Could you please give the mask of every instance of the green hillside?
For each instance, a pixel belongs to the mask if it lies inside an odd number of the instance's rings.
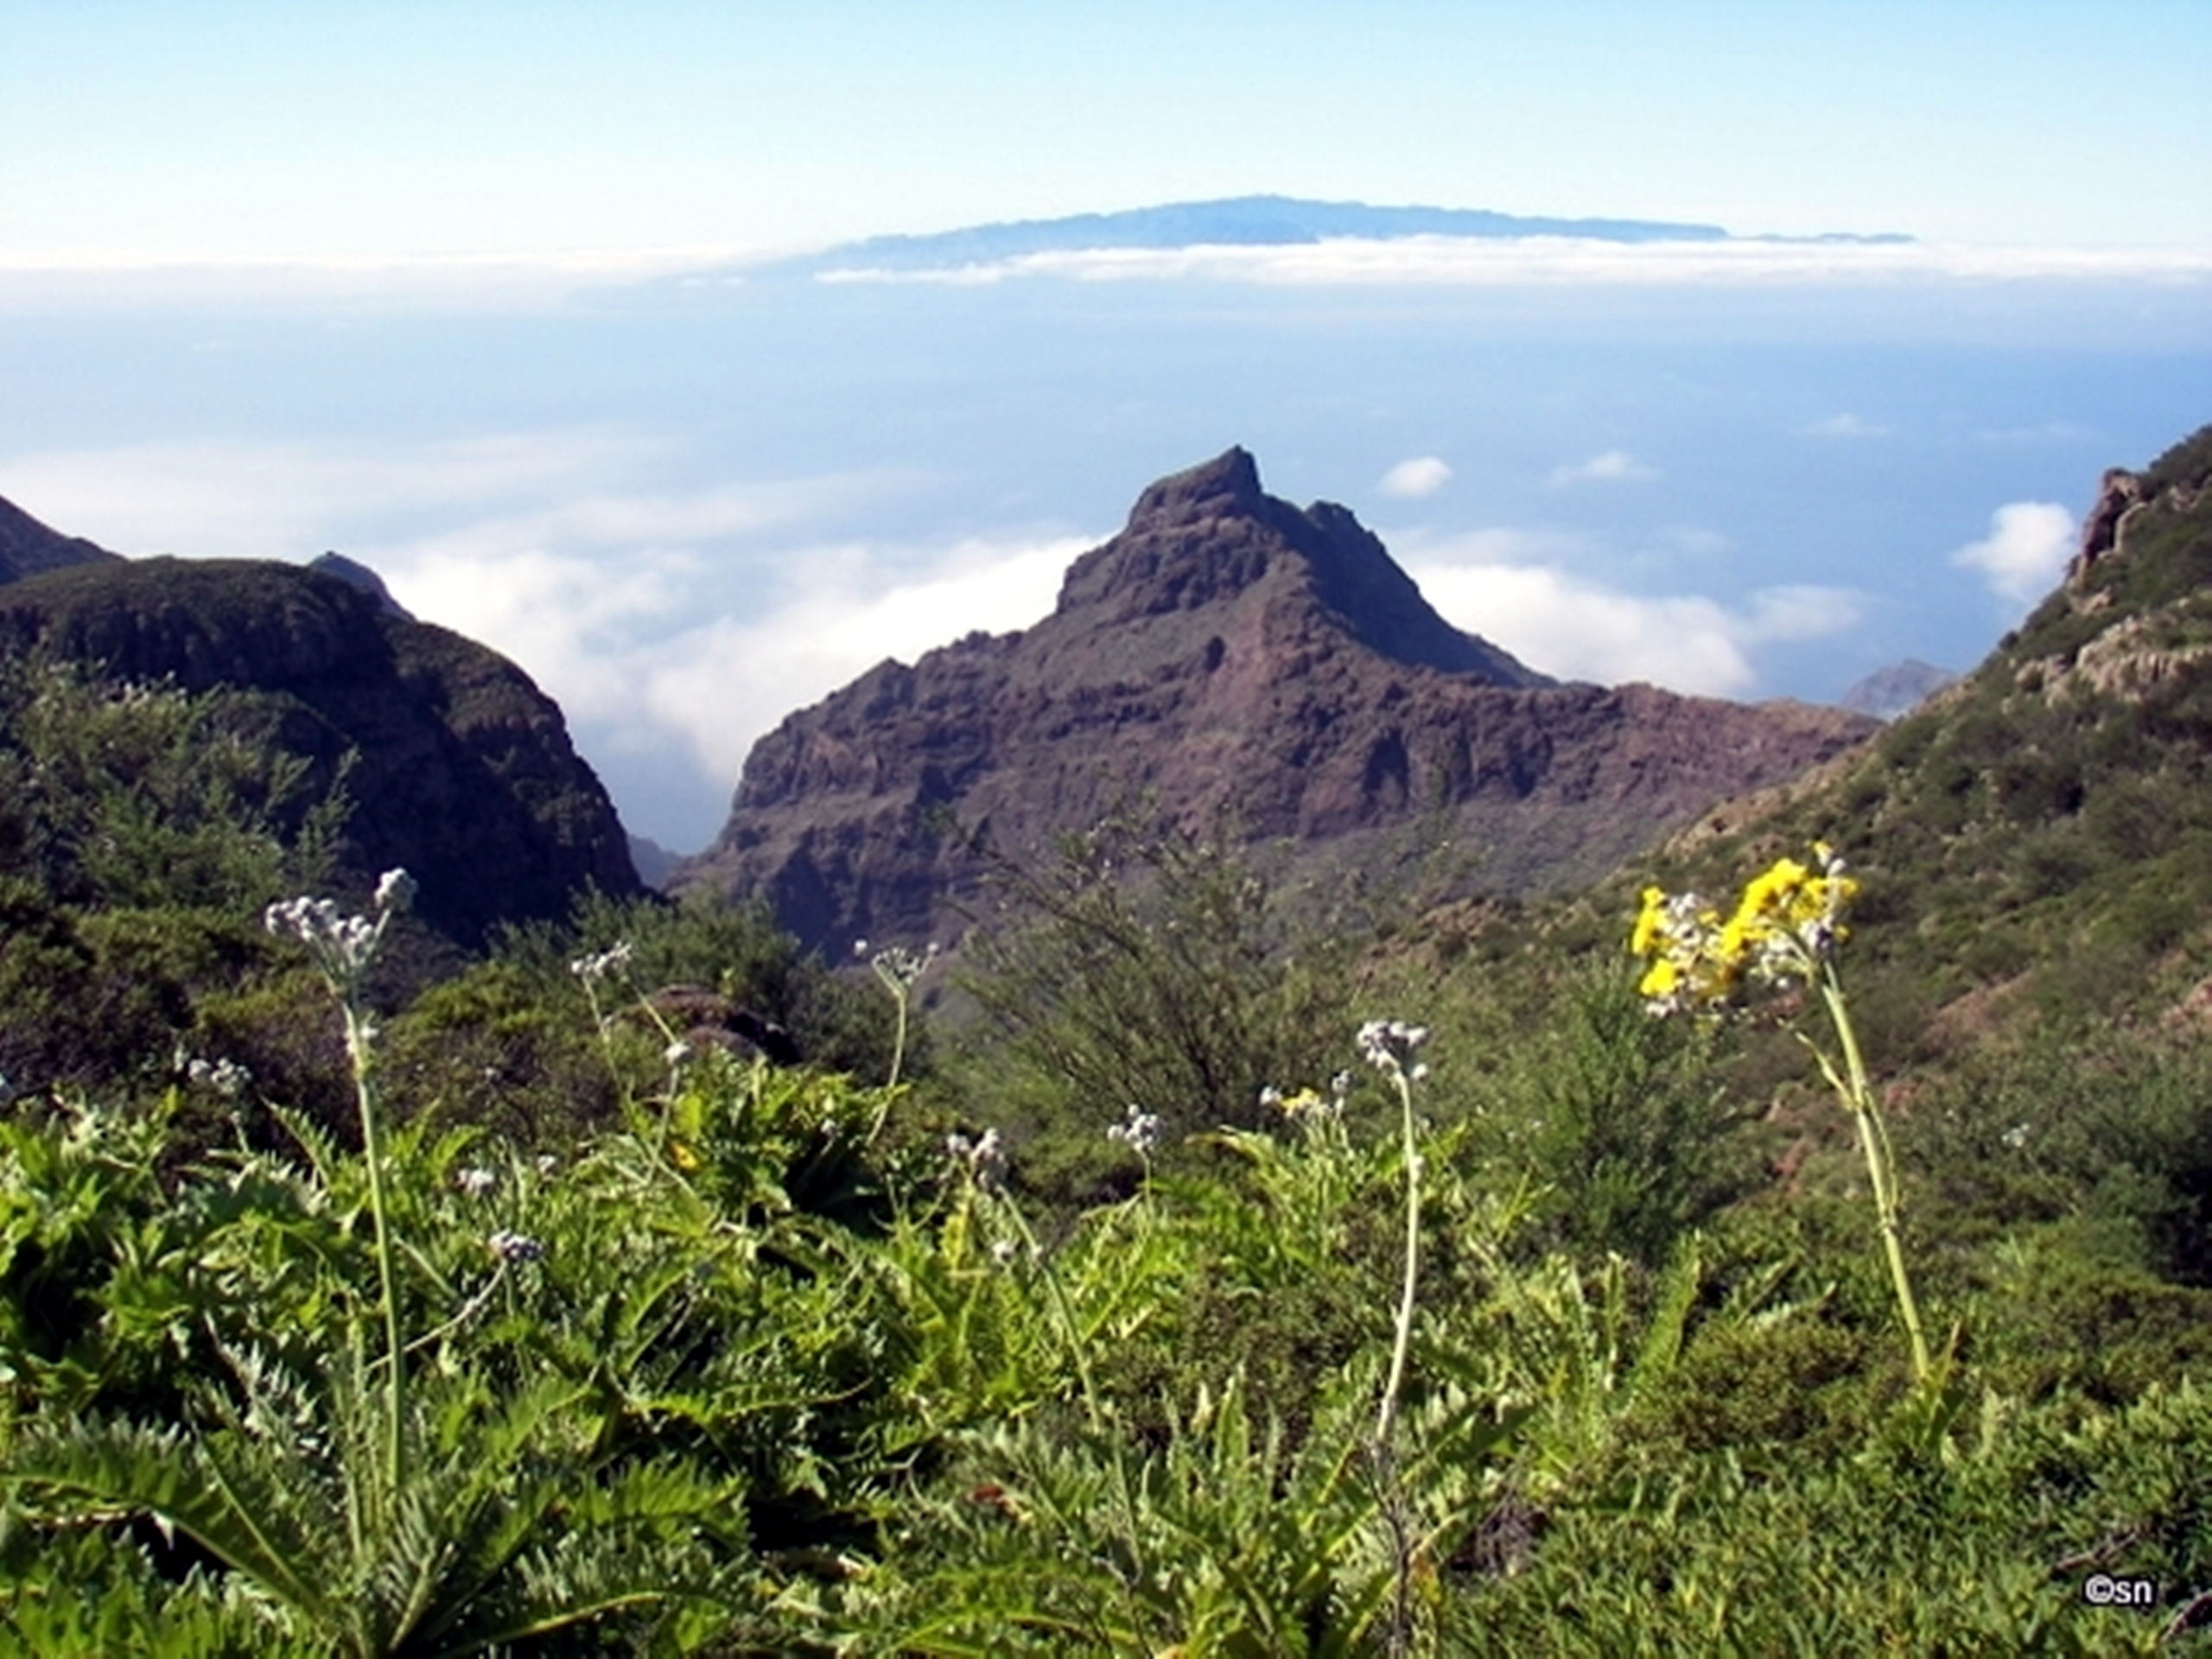
[[[1864,992],[1883,1004],[1885,1051],[1897,1060],[1942,1052],[1989,1027],[2078,1014],[2139,1023],[2212,1014],[2212,428],[2171,449],[2140,475],[2116,544],[2076,570],[1973,673],[1854,754],[1776,798],[1725,807],[1625,879],[1694,887],[1819,836],[1835,842],[1866,880],[1854,968]]]

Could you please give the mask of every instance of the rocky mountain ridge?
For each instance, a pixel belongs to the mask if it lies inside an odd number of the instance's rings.
[[[1639,687],[1560,684],[1439,617],[1377,539],[1341,505],[1299,507],[1263,493],[1252,456],[1235,448],[1145,490],[1121,534],[1073,563],[1052,614],[1024,632],[972,636],[907,664],[887,661],[760,740],[748,758],[723,833],[677,873],[672,886],[765,897],[802,941],[840,955],[855,937],[916,940],[951,929],[995,856],[1042,857],[1056,838],[1139,800],[1187,828],[1232,823],[1253,839],[1287,838],[1327,861],[1398,859],[1410,830],[1440,832],[1478,857],[1478,882],[1491,891],[1543,890],[1590,879],[1726,795],[1793,776],[1874,729],[1858,715],[1789,703],[1745,706]]]
[[[55,531],[4,499],[0,499],[0,584],[77,564],[118,561],[121,556],[85,538],[70,537]]]
[[[407,618],[358,582],[280,562],[121,558],[104,556],[63,563],[0,587],[0,654],[44,653],[92,666],[120,680],[168,681],[189,692],[226,690],[245,697],[258,738],[304,760],[311,791],[340,785],[350,805],[338,850],[344,872],[364,885],[383,869],[404,866],[418,879],[422,916],[454,941],[474,947],[500,923],[563,917],[587,886],[620,896],[641,891],[613,804],[597,777],[572,748],[560,709],[513,663],[461,635]]]

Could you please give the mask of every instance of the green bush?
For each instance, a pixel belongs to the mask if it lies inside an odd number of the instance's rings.
[[[973,964],[959,983],[980,1007],[989,1040],[985,1056],[963,1071],[962,1083],[986,1101],[995,1093],[1014,1097],[1033,1122],[1065,1125],[1109,1122],[1127,1103],[1161,1118],[1173,1138],[1222,1126],[1249,1127],[1267,1122],[1260,1091],[1328,1077],[1346,1062],[1347,1000],[1358,940],[1298,916],[1249,861],[1218,841],[1116,821],[1065,842],[1052,868],[1007,874],[1009,925],[972,941]]]
[[[1615,1250],[1653,1268],[1664,1263],[1679,1236],[1712,1217],[1751,1185],[1743,1116],[1714,1079],[1707,1034],[1687,1024],[1651,1019],[1626,969],[1602,963],[1586,968],[1557,988],[1549,1019],[1485,1060],[1475,1093],[1475,1143],[1499,1175],[1526,1177],[1539,1192],[1531,1247],[1567,1249],[1586,1260]]]

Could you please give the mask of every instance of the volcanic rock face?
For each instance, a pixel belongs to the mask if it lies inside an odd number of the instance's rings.
[[[1690,699],[1648,688],[1558,684],[1435,614],[1379,542],[1340,505],[1300,509],[1262,493],[1251,456],[1237,448],[1145,491],[1122,533],[1071,566],[1053,614],[1023,633],[969,637],[907,666],[888,660],[760,741],[748,758],[725,830],[672,884],[764,895],[801,939],[835,956],[857,937],[916,940],[949,925],[951,904],[975,893],[991,848],[1025,859],[1141,796],[1193,829],[1228,820],[1253,839],[1290,837],[1335,860],[1383,856],[1411,823],[1435,825],[1481,859],[1476,879],[1491,891],[1533,890],[1592,878],[1724,795],[1790,776],[1872,731],[1872,723],[1838,710]]]
[[[571,747],[560,710],[510,661],[461,636],[390,613],[373,594],[331,575],[276,563],[159,558],[82,563],[0,587],[0,654],[42,650],[130,680],[172,679],[188,692],[224,688],[250,695],[270,742],[308,761],[310,785],[321,788],[340,778],[352,809],[341,832],[340,861],[356,880],[403,866],[419,881],[418,912],[448,937],[473,946],[497,923],[563,917],[587,884],[619,897],[641,892],[619,822],[603,785]]]

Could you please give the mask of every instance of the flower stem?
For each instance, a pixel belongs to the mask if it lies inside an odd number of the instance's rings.
[[[1413,1558],[1406,1496],[1396,1462],[1395,1439],[1399,1405],[1410,1348],[1417,1294],[1421,1163],[1415,1136],[1411,1079],[1402,1058],[1386,1066],[1399,1096],[1406,1188],[1403,1269],[1390,1363],[1379,1406],[1372,1450],[1380,1512],[1391,1537],[1395,1585],[1391,1628],[1387,1649],[1393,1656],[1408,1652],[1411,1637],[1411,1602]]]
[[[404,1471],[404,1442],[405,1412],[404,1359],[378,1128],[378,1095],[370,1022],[350,988],[341,990],[348,1052],[355,1078],[378,1262],[389,1376],[387,1379],[386,1473],[391,1492],[399,1491]]]
[[[1820,985],[1822,997],[1842,1049],[1846,1070],[1839,1091],[1853,1116],[1868,1170],[1881,1238],[1900,1313],[1907,1332],[1916,1382],[1928,1384],[1934,1371],[1904,1254],[1899,1222],[1900,1199],[1888,1135],[1881,1121],[1844,995],[1832,962],[1822,964]]]
[[[906,994],[904,986],[894,986],[893,990],[897,1014],[894,1048],[886,1086],[887,1090],[896,1087],[902,1070],[904,1052],[907,1037],[908,1011]]]
[[[1421,1205],[1420,1184],[1421,1161],[1415,1141],[1411,1084],[1402,1067],[1392,1067],[1391,1076],[1400,1098],[1406,1182],[1406,1221],[1402,1290],[1395,1318],[1392,1358],[1378,1411],[1375,1439],[1379,1449],[1387,1449],[1392,1438],[1408,1354],[1416,1303]]]

